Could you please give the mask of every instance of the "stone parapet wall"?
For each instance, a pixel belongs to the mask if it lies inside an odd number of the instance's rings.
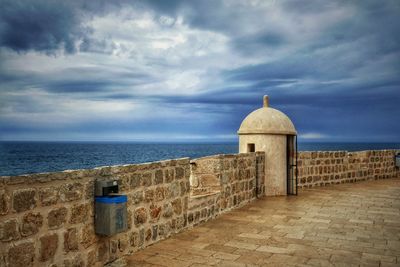
[[[369,151],[350,152],[344,151],[327,151],[299,152],[298,157],[298,184],[299,188],[306,187],[321,186],[333,184],[347,183],[352,182],[375,179],[382,179],[396,177],[400,177],[400,173],[399,169],[395,167],[395,160],[396,150],[373,150]]]
[[[189,158],[143,164],[98,168],[99,169],[71,171],[0,178],[0,266],[100,266],[121,256],[147,246],[184,229],[187,225],[187,210],[189,195],[189,177],[190,173]],[[94,234],[94,180],[98,178],[118,179],[120,187],[120,193],[128,195],[128,231],[109,237],[104,237]]]
[[[168,237],[200,222],[214,217],[224,211],[241,205],[255,198],[257,174],[262,175],[264,153],[251,153],[247,154],[215,156],[219,159],[211,164],[209,174],[214,173],[220,180],[219,197],[211,196],[206,202],[203,195],[201,199],[191,196],[190,184],[191,166],[189,158],[163,161],[143,164],[105,167],[88,170],[81,170],[7,177],[0,177],[0,266],[102,266],[126,254],[131,253]],[[116,179],[120,187],[120,194],[128,195],[128,231],[110,237],[96,235],[94,231],[94,181],[99,178],[104,179]],[[194,161],[206,169],[208,164],[200,159]]]
[[[188,212],[188,223],[194,225],[208,220],[223,212],[243,205],[256,198],[257,192],[259,196],[265,195],[264,178],[264,170],[265,154],[261,152],[256,153],[225,155],[219,155],[200,158],[191,161],[191,175],[190,179],[191,185],[190,198]]]

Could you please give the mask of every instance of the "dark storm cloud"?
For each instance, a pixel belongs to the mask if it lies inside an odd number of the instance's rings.
[[[269,94],[271,106],[282,110],[292,118],[300,134],[307,133],[316,133],[327,136],[333,140],[365,140],[384,137],[396,142],[400,137],[400,125],[396,122],[399,115],[400,89],[400,1],[327,1],[323,0],[277,1],[261,1],[265,8],[246,6],[242,1],[166,1],[160,0],[144,1],[116,1],[0,0],[0,46],[19,53],[36,51],[58,57],[57,51],[61,49],[68,53],[82,52],[88,58],[75,68],[66,67],[60,71],[47,76],[42,73],[9,68],[0,62],[0,91],[22,91],[27,88],[37,88],[51,95],[74,95],[89,100],[132,102],[139,101],[155,108],[159,106],[183,113],[194,112],[203,116],[202,120],[184,121],[173,118],[165,119],[162,114],[150,122],[144,119],[132,122],[119,119],[104,119],[94,116],[93,120],[61,127],[62,131],[107,132],[114,128],[127,132],[168,132],[179,131],[187,133],[235,133],[241,121],[248,113],[262,105],[262,95]],[[161,19],[171,20],[157,29],[163,34],[180,19],[185,27],[195,33],[212,33],[226,38],[227,46],[220,49],[227,59],[231,56],[237,60],[232,66],[224,66],[224,58],[211,64],[200,58],[188,57],[181,61],[168,61],[164,58],[175,52],[169,48],[162,51],[169,53],[157,55],[151,45],[133,46],[130,60],[133,69],[121,69],[114,53],[118,49],[123,50],[111,36],[99,36],[84,23],[116,11],[116,23],[119,11],[127,7],[146,12],[150,10],[152,22],[159,23]],[[207,74],[198,78],[205,81],[205,87],[191,93],[189,88],[158,90],[158,86],[162,88],[169,75],[193,69],[194,63],[204,64],[201,69],[217,77],[215,85]],[[44,108],[27,100],[19,100],[11,94],[6,97],[15,110],[28,113],[32,111],[47,112]],[[36,132],[34,125],[27,128],[20,123],[4,119],[0,123],[7,132]],[[135,45],[144,40],[144,36],[129,32],[123,37]],[[148,49],[152,53],[142,56],[140,49]],[[147,39],[150,43],[159,34],[155,33]],[[197,42],[195,36],[189,36],[187,40]],[[218,51],[210,57],[218,56]],[[211,42],[210,46],[218,45]]]
[[[80,21],[75,11],[69,3],[65,1],[46,1],[40,0],[34,1],[12,0],[4,0],[1,2],[0,17],[0,45],[11,49],[20,52],[31,50],[50,52],[60,48],[64,48],[66,52],[71,53],[75,51],[74,41],[83,34],[84,29],[79,26]]]

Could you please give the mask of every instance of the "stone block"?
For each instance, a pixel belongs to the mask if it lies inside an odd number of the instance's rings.
[[[34,243],[32,242],[24,242],[26,243],[21,243],[17,245],[10,247],[7,257],[8,259],[8,266],[11,267],[28,267],[33,266],[34,261],[35,251]]]
[[[137,204],[143,201],[144,197],[144,193],[141,189],[140,191],[137,191],[132,194],[132,198],[131,198],[134,204]]]
[[[138,247],[139,243],[139,236],[138,232],[132,232],[129,237],[129,245],[133,247]]]
[[[162,187],[157,187],[155,191],[154,200],[156,201],[160,201],[164,200],[164,197],[165,193],[164,195],[165,189]]]
[[[42,226],[43,222],[43,216],[39,213],[28,213],[23,216],[21,228],[21,235],[24,236],[29,236],[37,233]]]
[[[164,203],[163,212],[163,217],[168,218],[170,218],[173,214],[173,208],[171,203],[166,203],[165,205]]]
[[[47,206],[56,204],[58,200],[59,194],[58,189],[54,187],[49,187],[45,188],[40,188],[38,192],[39,196],[39,200],[42,206]]]
[[[162,208],[159,206],[152,204],[150,206],[150,217],[152,222],[158,221],[160,217]]]
[[[74,251],[78,250],[78,238],[77,229],[75,228],[71,228],[64,232],[64,250],[65,252]]]
[[[134,222],[136,226],[144,224],[147,220],[147,212],[145,208],[143,207],[139,208],[137,208],[134,213]]]
[[[18,229],[18,223],[16,219],[11,219],[0,223],[0,240],[3,241],[10,241],[19,239],[20,237]]]
[[[64,184],[60,189],[60,200],[64,202],[67,202],[82,199],[83,189],[84,188],[82,184],[80,183],[67,183],[69,184]]]
[[[155,173],[154,180],[154,184],[162,184],[164,179],[163,171],[161,170],[157,170]]]
[[[135,189],[141,186],[142,182],[142,175],[138,173],[133,173],[135,174],[132,174],[130,181],[130,185],[131,189]]]
[[[40,252],[39,260],[43,262],[44,262],[54,257],[55,254],[57,250],[58,244],[58,236],[55,232],[54,234],[48,234],[40,238]]]
[[[63,262],[63,267],[84,267],[85,265],[85,264],[80,254],[77,255],[71,259],[65,259]],[[89,264],[88,266],[90,266]]]
[[[7,194],[5,190],[0,190],[0,215],[4,215],[8,213],[9,209],[9,204],[10,198],[8,194]]]
[[[48,220],[48,225],[49,229],[55,229],[60,227],[66,222],[67,214],[67,208],[63,207],[62,207],[50,211],[47,218]]]
[[[81,234],[81,238],[80,243],[86,248],[88,247],[97,241],[97,237],[95,233],[94,226],[94,224],[85,224],[82,228]]]
[[[152,185],[152,173],[146,172],[148,173],[143,173],[142,178],[142,186],[147,187]]]
[[[180,196],[180,187],[179,182],[176,181],[176,182],[171,183],[169,187],[167,188],[169,188],[168,193],[169,191],[169,196],[167,197],[171,198],[175,198],[179,196]]]
[[[32,209],[32,208],[36,207],[36,197],[35,199],[36,191],[33,189],[20,189],[22,190],[17,190],[13,192],[13,207],[14,211],[19,212],[20,212]]]
[[[74,205],[71,209],[71,213],[70,222],[71,224],[82,223],[87,221],[89,217],[89,211],[90,205],[86,203],[87,204],[78,204]]]
[[[185,178],[184,177],[185,173],[183,168],[181,167],[176,167],[175,170],[175,177],[177,180]]]
[[[174,169],[166,169],[165,172],[165,183],[171,183],[175,178],[175,174]]]
[[[154,196],[155,192],[153,189],[146,189],[144,193],[145,195],[145,201],[148,202],[152,202],[154,200]]]
[[[182,204],[181,199],[176,199],[171,202],[172,206],[173,209],[175,214],[180,215],[182,212]]]

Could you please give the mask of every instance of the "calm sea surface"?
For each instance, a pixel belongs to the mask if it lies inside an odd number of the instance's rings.
[[[139,163],[184,157],[196,158],[209,155],[222,154],[237,153],[238,149],[238,144],[148,144],[126,143],[100,143],[58,142],[0,142],[0,176],[33,173],[59,171],[70,169],[83,169],[101,166]],[[375,149],[400,149],[400,143],[298,143],[299,150],[303,151],[332,150],[344,150],[353,151]]]

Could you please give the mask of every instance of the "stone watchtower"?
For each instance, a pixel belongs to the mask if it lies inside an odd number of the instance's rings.
[[[243,153],[261,151],[265,152],[265,188],[267,196],[271,196],[293,194],[297,194],[295,174],[296,158],[295,143],[297,132],[291,120],[282,112],[273,108],[269,107],[269,100],[268,96],[264,96],[263,103],[263,107],[251,112],[243,121],[238,131],[239,139],[239,152]]]

